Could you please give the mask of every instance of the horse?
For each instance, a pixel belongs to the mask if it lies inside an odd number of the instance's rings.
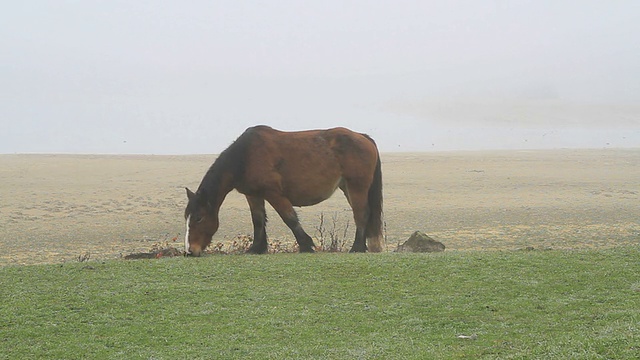
[[[294,208],[315,205],[329,198],[337,188],[341,189],[352,209],[356,226],[355,239],[349,252],[382,252],[382,178],[380,156],[375,142],[371,137],[341,127],[328,129],[285,132],[261,125],[246,129],[233,143],[220,154],[205,174],[196,192],[186,188],[188,202],[184,214],[186,225],[184,244],[186,255],[200,256],[210,243],[219,226],[219,210],[227,194],[234,189],[246,197],[250,210],[254,233],[253,242],[246,252],[256,254],[262,254],[268,251],[266,224],[265,200],[271,205],[294,234],[300,252],[314,252],[315,245],[312,239],[303,229]]]

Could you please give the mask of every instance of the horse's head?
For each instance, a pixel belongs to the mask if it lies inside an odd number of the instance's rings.
[[[185,210],[186,229],[185,236],[185,251],[186,255],[196,256],[200,256],[206,248],[212,241],[212,237],[216,232],[219,226],[218,217],[204,190],[200,189],[195,193],[186,188],[188,203]]]

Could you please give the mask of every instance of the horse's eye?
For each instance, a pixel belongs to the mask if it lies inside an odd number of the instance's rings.
[[[202,222],[204,218],[201,216],[194,216],[196,215],[192,216],[189,222],[189,224],[200,223]]]

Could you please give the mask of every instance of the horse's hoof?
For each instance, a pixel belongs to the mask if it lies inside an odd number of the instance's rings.
[[[267,248],[263,249],[259,248],[255,248],[252,246],[246,250],[247,255],[248,254],[254,254],[258,255],[267,253]]]

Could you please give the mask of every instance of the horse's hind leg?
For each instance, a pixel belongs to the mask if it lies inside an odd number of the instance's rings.
[[[290,201],[286,198],[280,195],[267,196],[267,200],[278,213],[287,226],[291,229],[299,246],[299,252],[315,252],[315,246],[312,239],[304,230],[300,224],[296,213]]]
[[[248,253],[259,254],[263,254],[268,251],[268,247],[266,231],[266,215],[264,199],[250,196],[246,196],[251,212],[252,221],[254,229],[254,236],[252,244],[247,251]]]
[[[356,230],[354,242],[350,252],[367,252],[366,237],[366,227],[369,215],[368,212],[368,202],[367,191],[352,183],[348,183],[340,186],[352,208],[354,219],[356,226]]]

